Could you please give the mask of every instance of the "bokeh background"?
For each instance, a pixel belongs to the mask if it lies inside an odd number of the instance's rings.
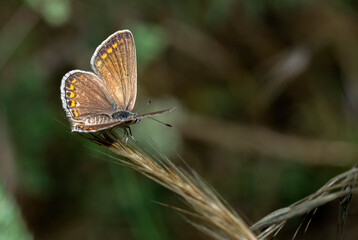
[[[175,111],[157,118],[175,126],[171,129],[147,119],[132,128],[135,137],[142,145],[158,149],[180,166],[184,165],[182,159],[212,185],[234,209],[244,216],[249,225],[272,211],[288,205],[313,192],[332,177],[352,167],[358,160],[358,6],[355,1],[310,1],[288,0],[263,1],[255,0],[240,1],[232,0],[133,1],[5,0],[0,3],[0,239],[132,239],[208,239],[189,224],[177,213],[154,202],[159,202],[184,207],[183,202],[167,190],[133,171],[109,162],[106,151],[78,135],[72,134],[60,101],[60,82],[64,74],[73,69],[90,70],[89,61],[96,47],[113,32],[122,29],[131,29],[135,38],[138,61],[138,93],[136,110],[150,99],[154,103],[146,108],[146,112],[176,107]],[[333,239],[336,233],[338,200],[319,209],[303,239]],[[345,239],[357,239],[358,232],[357,198],[353,196],[345,232]],[[283,229],[276,239],[291,239],[302,218],[291,220]]]

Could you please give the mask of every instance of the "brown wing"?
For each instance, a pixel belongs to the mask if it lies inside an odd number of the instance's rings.
[[[92,57],[91,62],[91,66],[93,70],[103,81],[116,104],[116,110],[127,110],[132,111],[136,100],[137,84],[137,77],[136,54],[133,36],[129,30],[123,30],[115,33],[110,36],[103,42],[98,47]]]
[[[72,124],[73,127],[78,124],[82,124],[86,118],[98,115],[110,115],[113,111],[115,103],[112,97],[103,83],[94,73],[77,70],[74,70],[67,73],[63,78],[61,84],[61,96],[63,107]]]

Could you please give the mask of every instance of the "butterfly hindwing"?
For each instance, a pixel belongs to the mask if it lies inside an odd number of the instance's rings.
[[[67,115],[71,121],[73,127],[74,126],[80,124],[85,124],[84,120],[94,118],[99,115],[105,115],[113,112],[113,107],[115,103],[102,81],[93,73],[77,70],[68,72],[63,78],[61,85],[61,97],[62,103]]]
[[[134,107],[137,89],[137,77],[136,54],[133,36],[129,30],[122,30],[124,31],[119,31],[113,34],[104,41],[96,50],[91,59],[91,66],[95,73],[102,79],[110,94],[115,101],[117,110],[127,110],[131,111]]]

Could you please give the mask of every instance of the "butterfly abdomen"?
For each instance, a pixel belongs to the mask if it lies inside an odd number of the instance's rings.
[[[85,124],[94,125],[107,123],[112,121],[112,119],[109,115],[103,114],[98,114],[100,115],[90,116],[92,117],[87,117],[84,121]]]

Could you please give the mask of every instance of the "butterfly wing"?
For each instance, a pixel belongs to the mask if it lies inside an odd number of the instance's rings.
[[[135,103],[137,90],[137,76],[136,53],[133,36],[129,30],[123,30],[115,33],[110,36],[103,42],[98,47],[92,57],[91,62],[91,66],[93,70],[103,81],[114,101],[116,105],[115,110],[125,110],[132,111]]]
[[[115,104],[115,102],[102,81],[94,73],[77,70],[74,70],[67,73],[63,78],[61,84],[61,97],[63,106],[72,125],[72,131],[82,130],[87,125],[96,122],[100,123],[107,121],[111,121],[110,115],[113,111]]]

